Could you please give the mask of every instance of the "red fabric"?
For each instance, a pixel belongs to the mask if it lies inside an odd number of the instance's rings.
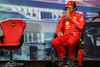
[[[25,21],[19,20],[9,20],[1,22],[1,28],[3,32],[5,44],[0,43],[0,46],[15,46],[19,45],[20,38],[23,33],[24,29],[26,25]],[[15,24],[12,24],[13,23]]]
[[[69,51],[68,55],[70,58],[74,58],[75,57],[76,43],[78,40],[80,38],[73,35],[68,35],[66,36],[62,36],[55,38],[52,42],[52,44],[58,55],[59,58],[60,56],[60,58],[64,56],[66,53],[66,51],[64,47],[63,48],[63,44],[66,45],[64,44],[65,42],[68,47],[68,51]]]
[[[83,30],[86,23],[85,24],[84,16],[82,14],[75,12],[72,14],[71,13],[72,19],[67,19],[67,21],[65,21],[65,15],[62,16],[58,26],[56,30],[56,33],[61,31],[63,28],[63,32],[64,34],[69,33],[73,34],[73,32],[77,32],[79,35],[83,32],[82,31]],[[78,30],[82,30],[80,31]]]
[[[84,49],[79,49],[78,52],[78,65],[82,65],[83,57],[84,53]]]
[[[66,53],[65,49],[62,45],[65,43],[68,43],[65,45],[69,45],[68,46],[69,53],[68,54],[70,58],[75,58],[75,54],[76,44],[79,39],[80,35],[83,31],[85,24],[84,16],[82,14],[75,12],[71,14],[72,18],[73,19],[67,19],[67,21],[65,20],[65,16],[64,15],[62,16],[60,21],[56,30],[56,33],[61,31],[62,30],[64,36],[62,36],[55,38],[52,42],[52,44],[54,48],[57,52],[57,53],[60,58],[64,56]],[[69,35],[66,35],[67,34]]]

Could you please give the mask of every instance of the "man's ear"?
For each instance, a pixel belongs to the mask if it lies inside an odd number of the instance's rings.
[[[74,9],[75,10],[77,10],[76,6]]]

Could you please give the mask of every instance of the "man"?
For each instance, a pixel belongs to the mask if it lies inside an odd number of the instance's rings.
[[[58,26],[56,30],[57,37],[52,41],[52,44],[57,53],[59,58],[61,58],[62,62],[64,57],[65,57],[66,53],[66,51],[64,47],[63,48],[64,43],[67,43],[65,45],[69,46],[68,47],[68,51],[69,51],[68,55],[71,60],[73,60],[75,57],[76,44],[78,41],[80,37],[80,34],[82,34],[85,24],[85,22],[83,14],[77,13],[76,10],[76,3],[73,1],[68,1],[67,6],[66,4],[67,12],[66,10],[65,15],[62,16],[60,21],[59,22]]]

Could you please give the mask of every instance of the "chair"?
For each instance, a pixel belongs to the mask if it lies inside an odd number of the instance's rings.
[[[24,38],[23,32],[25,28],[26,24],[25,21],[19,20],[8,20],[1,22],[1,24],[0,25],[3,32],[3,36],[1,36],[1,40],[4,40],[0,42],[0,48],[5,49],[11,50],[10,51],[10,62],[9,62],[6,64],[1,66],[6,67],[10,67],[23,65],[24,64],[16,63],[13,61],[12,60],[12,50],[17,49],[21,47],[23,43],[23,36]]]

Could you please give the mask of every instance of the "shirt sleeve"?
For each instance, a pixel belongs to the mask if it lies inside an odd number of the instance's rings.
[[[82,30],[84,27],[86,23],[84,19],[84,18],[83,14],[81,14],[75,18],[77,18],[77,20],[73,19],[71,19],[72,23],[79,29]]]
[[[62,30],[63,26],[63,22],[65,18],[65,16],[62,16],[60,20],[56,30],[56,34]]]

